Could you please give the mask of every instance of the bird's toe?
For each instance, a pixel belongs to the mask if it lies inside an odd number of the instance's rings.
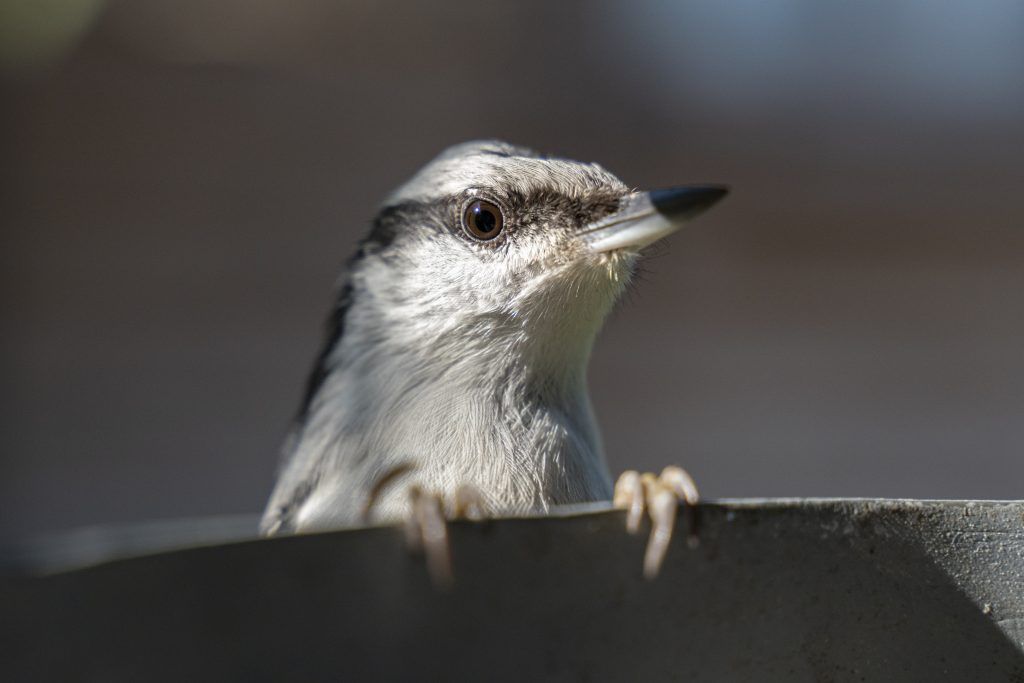
[[[699,496],[694,480],[685,470],[676,466],[665,467],[660,476],[649,473],[641,474],[632,470],[624,472],[617,481],[614,492],[613,504],[618,508],[626,510],[626,529],[632,535],[639,531],[645,510],[651,521],[651,530],[644,557],[643,569],[646,578],[653,579],[657,576],[663,563],[673,535],[679,503],[683,503],[688,519],[687,541],[690,547],[695,547],[698,542],[696,519],[696,506],[699,501]]]

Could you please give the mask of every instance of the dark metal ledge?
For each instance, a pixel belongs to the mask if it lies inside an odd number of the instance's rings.
[[[365,680],[1024,681],[1024,502],[852,500],[721,501],[700,506],[700,547],[673,544],[659,580],[647,582],[640,575],[644,538],[626,536],[618,511],[576,511],[561,517],[454,524],[452,530],[456,585],[449,593],[433,590],[421,560],[409,556],[397,529],[377,528],[265,540],[242,540],[252,532],[249,518],[85,532],[6,551],[7,577],[0,582],[0,644],[5,681],[239,680],[320,681]]]

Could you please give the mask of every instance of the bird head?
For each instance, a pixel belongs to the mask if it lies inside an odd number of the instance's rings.
[[[514,356],[540,372],[580,371],[603,320],[627,285],[641,249],[676,230],[688,219],[708,208],[727,192],[720,186],[698,186],[650,192],[635,192],[599,165],[546,156],[498,141],[467,143],[450,148],[429,163],[386,200],[352,264],[345,293],[345,337],[359,328],[354,344],[422,355],[426,358],[477,361]]]

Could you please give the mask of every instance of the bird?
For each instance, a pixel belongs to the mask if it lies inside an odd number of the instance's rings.
[[[559,505],[615,500],[616,506],[629,508],[628,525],[634,531],[644,510],[661,493],[675,518],[674,499],[696,502],[696,488],[685,471],[673,467],[658,477],[627,472],[613,485],[587,388],[586,371],[595,340],[605,320],[632,281],[642,249],[672,233],[726,195],[726,186],[690,185],[646,192],[631,189],[600,165],[551,156],[493,139],[455,145],[442,152],[386,198],[339,280],[323,343],[309,377],[300,407],[284,443],[278,476],[261,521],[262,534],[278,535],[411,520],[412,539],[443,536],[445,515],[543,515]]]

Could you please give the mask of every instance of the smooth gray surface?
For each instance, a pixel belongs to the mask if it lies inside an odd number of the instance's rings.
[[[625,535],[621,513],[605,511],[555,518],[452,525],[457,583],[448,594],[432,589],[420,559],[407,555],[398,530],[385,528],[231,543],[126,559],[41,578],[8,579],[2,584],[4,665],[13,680],[400,680],[1024,681],[1024,504],[1013,502],[940,502],[849,500],[790,501],[725,501],[700,506],[701,546],[672,545],[661,578],[650,584],[639,575],[644,539]]]

